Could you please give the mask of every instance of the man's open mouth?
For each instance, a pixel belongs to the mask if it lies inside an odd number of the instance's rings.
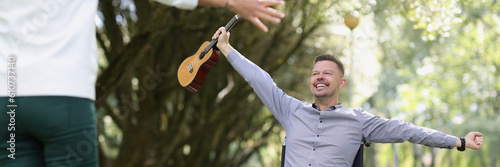
[[[317,88],[321,88],[329,86],[327,83],[316,83],[315,86]]]

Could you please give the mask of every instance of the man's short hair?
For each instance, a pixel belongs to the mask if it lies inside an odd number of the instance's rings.
[[[344,76],[344,73],[345,69],[342,62],[332,55],[328,54],[325,54],[317,56],[316,57],[314,61],[314,65],[313,63],[314,66],[317,62],[322,61],[331,61],[337,64],[337,66],[341,72],[342,76]]]

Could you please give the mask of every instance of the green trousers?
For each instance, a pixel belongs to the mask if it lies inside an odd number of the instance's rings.
[[[10,103],[8,97],[0,97],[0,167],[78,167],[96,167],[98,163],[98,158],[96,122],[94,102],[88,99],[71,97],[53,96],[35,96],[31,97],[15,97],[15,103]]]

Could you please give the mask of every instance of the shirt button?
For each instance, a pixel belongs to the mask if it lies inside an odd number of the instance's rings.
[[[319,137],[319,135],[316,136]]]
[[[311,166],[311,164],[308,165]]]
[[[320,122],[321,123],[322,123],[321,119]]]
[[[313,148],[313,151],[315,151],[315,148]]]

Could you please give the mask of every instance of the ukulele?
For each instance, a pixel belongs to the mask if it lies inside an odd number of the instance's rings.
[[[183,61],[178,69],[177,76],[180,84],[187,89],[192,92],[196,92],[203,84],[210,69],[217,63],[219,58],[219,54],[213,50],[213,47],[217,45],[218,39],[215,39],[210,42],[205,41],[198,50],[195,54],[187,58]],[[229,31],[234,24],[241,18],[239,15],[235,15],[229,22],[225,27],[226,31]]]

